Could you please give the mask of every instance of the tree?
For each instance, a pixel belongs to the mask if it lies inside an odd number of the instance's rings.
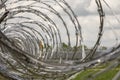
[[[73,47],[74,51],[76,49],[82,49],[82,45],[81,45],[77,47],[75,46]],[[86,51],[88,48],[85,44],[84,47]]]
[[[64,48],[68,48],[68,45],[64,43],[62,43],[62,47]]]
[[[106,50],[108,48],[104,46],[100,46],[99,50]]]

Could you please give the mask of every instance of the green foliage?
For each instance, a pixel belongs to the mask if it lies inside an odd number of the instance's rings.
[[[75,45],[73,48],[74,52],[76,50],[82,50],[82,45],[77,47]],[[88,50],[88,48],[85,44],[84,46],[85,50]]]
[[[68,48],[70,46],[66,45],[68,44],[62,43],[62,47],[64,48]]]
[[[61,49],[65,51],[69,51],[73,50],[72,47],[63,42],[62,44],[61,42]]]
[[[102,50],[106,50],[107,48],[108,47],[102,46],[98,49]]]

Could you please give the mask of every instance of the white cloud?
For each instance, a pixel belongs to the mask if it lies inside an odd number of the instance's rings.
[[[84,6],[83,11],[84,11],[88,12],[86,14],[88,15],[84,16],[80,15],[79,16],[78,18],[80,23],[82,27],[83,35],[85,42],[88,46],[90,46],[94,44],[97,38],[97,33],[99,29],[99,17],[97,11],[97,7],[94,0],[91,0],[90,5],[87,7]],[[102,45],[109,46],[114,45],[116,41],[115,39],[117,38],[115,37],[119,37],[118,35],[120,31],[119,28],[120,30],[120,23],[116,20],[115,16],[118,17],[119,20],[120,15],[120,11],[117,11],[119,6],[120,6],[120,2],[119,0],[115,0],[109,1],[111,0],[106,0],[111,7],[114,13],[115,12],[117,13],[113,15],[113,14],[108,7],[104,4],[103,3],[103,7],[106,13],[105,22],[104,30],[104,34],[102,40]],[[114,29],[114,31],[114,32],[113,32],[110,27],[111,25]],[[115,31],[117,36],[114,36],[116,35],[114,34]],[[84,0],[84,2],[86,2],[88,1]],[[82,4],[84,5],[86,3]],[[107,23],[109,22],[110,24]]]
[[[89,46],[93,45],[96,41],[98,35],[99,27],[99,16],[97,10],[97,6],[95,2],[95,0],[73,0],[75,1],[71,0],[66,0],[68,3],[72,8],[75,13],[76,14],[77,14],[79,21],[82,27],[83,36],[85,41],[85,44]],[[111,11],[106,5],[102,0],[102,2],[103,8],[106,14],[104,27],[105,31],[104,29],[104,34],[102,40],[102,45],[109,46],[114,45],[116,41],[115,42],[116,37],[119,37],[118,35],[120,31],[119,28],[120,30],[120,26],[119,26],[120,24],[116,19],[115,17],[118,17],[118,20],[120,16],[120,12],[118,8],[120,7],[120,1],[118,0],[105,0],[109,5],[111,8],[113,12],[111,12]],[[114,29],[114,32],[113,32],[110,27],[111,25]],[[117,36],[115,36],[115,34],[113,33],[116,32]],[[73,41],[75,41],[74,39]],[[109,23],[111,24],[108,24]]]
[[[79,21],[82,27],[83,35],[85,42],[88,46],[90,46],[94,44],[97,38],[99,27],[99,16],[97,11],[97,7],[95,1],[96,0],[73,0],[75,1],[71,0],[66,0],[71,7],[75,13],[76,14],[77,14]],[[114,43],[115,41],[115,37],[112,31],[111,30],[110,26],[112,25],[113,28],[117,30],[114,31],[118,34],[117,35],[119,34],[120,30],[119,31],[120,24],[116,19],[114,15],[116,15],[116,17],[120,18],[120,11],[119,9],[120,5],[120,1],[118,0],[105,0],[110,6],[113,12],[117,13],[113,15],[113,14],[110,9],[106,6],[104,2],[101,0],[102,2],[103,8],[106,14],[105,23],[105,28],[104,35],[102,39],[102,43],[109,46],[110,43]],[[65,26],[63,29],[63,23],[57,18],[59,17],[55,17],[55,15],[47,13],[45,13],[51,17],[49,18],[52,18],[59,27],[58,27],[61,33],[63,39],[67,36],[66,33]],[[63,9],[61,8],[57,5],[55,5],[54,8],[59,12],[60,12],[65,21],[68,26],[71,26],[70,20],[68,20],[68,15],[67,18],[65,13],[63,13]],[[69,30],[71,33],[72,34],[72,37],[71,36],[72,41],[74,42],[75,40],[76,39],[72,38],[73,37],[74,37],[73,35],[76,35],[72,33],[76,33],[72,31],[74,30],[76,29],[70,27]],[[22,4],[24,5],[27,3]],[[66,42],[68,41],[66,40],[65,40]],[[116,36],[118,37],[120,36]]]
[[[96,11],[97,7],[95,1],[96,0],[91,0],[91,1],[88,7],[86,7],[86,9],[88,12],[95,13],[97,10]]]

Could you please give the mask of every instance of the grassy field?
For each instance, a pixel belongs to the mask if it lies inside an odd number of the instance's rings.
[[[81,74],[79,74],[73,79],[70,80],[89,80],[91,79],[89,79],[90,75],[94,74],[103,69],[106,67],[106,64],[104,65],[93,68],[85,70],[81,72],[79,73]],[[120,69],[120,66],[117,67],[112,69],[104,73],[103,73],[95,78],[91,80],[113,80],[112,79]]]
[[[113,69],[109,71],[102,74],[94,79],[95,80],[112,80],[113,76],[120,70]],[[91,69],[87,70],[82,72],[78,75],[77,76],[75,79],[72,80],[86,80],[86,77],[89,77],[90,74],[93,74],[99,71],[99,69],[95,70]]]
[[[90,69],[85,69],[87,70],[82,71],[73,79],[70,80],[89,80],[91,79],[89,79],[90,75],[94,74],[103,69],[107,67],[109,64],[105,63],[107,64],[103,64],[100,66],[95,67]],[[112,79],[120,69],[120,64],[119,66],[108,71],[104,73],[103,73],[95,78],[91,80],[113,80]],[[9,80],[7,79],[6,79],[0,75],[0,80]],[[120,79],[119,78],[119,80],[120,80]]]
[[[4,77],[0,75],[0,80],[9,80]]]

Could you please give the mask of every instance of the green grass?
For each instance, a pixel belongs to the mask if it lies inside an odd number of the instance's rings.
[[[93,80],[112,80],[112,79],[114,76],[118,71],[119,70],[114,69],[112,70],[111,70],[102,74]]]
[[[79,72],[81,73],[77,75],[76,78],[72,79],[73,80],[89,80],[88,76],[89,78],[90,76],[90,75],[94,74],[101,70],[105,68],[108,64],[103,64],[102,66],[98,66],[94,68],[88,69],[81,72]],[[91,80],[112,80],[112,79],[120,69],[120,64],[119,66],[108,71],[104,73],[103,73],[100,75],[93,79]]]
[[[0,75],[0,80],[9,80],[4,77]]]
[[[112,69],[114,70],[111,70],[102,74],[101,75],[96,77],[94,80],[112,80],[112,79],[114,76],[119,70]],[[87,70],[82,72],[78,75],[77,76],[75,79],[72,80],[86,80],[87,77],[91,74],[93,74],[99,71],[100,70],[96,70],[90,69],[92,70]]]
[[[108,63],[106,63],[101,65],[100,66],[94,67],[90,69],[85,69],[87,70],[82,71],[73,79],[70,80],[90,80],[90,79],[87,78],[91,76],[89,75],[92,75],[105,68],[110,64]],[[95,78],[91,80],[111,80],[112,80],[112,79],[120,69],[120,64],[119,66],[108,71],[104,73],[103,73]],[[4,78],[6,77],[4,77],[0,76],[0,80],[9,80]]]
[[[85,80],[85,79],[88,75],[93,74],[97,72],[98,72],[98,70],[94,70],[91,69],[83,71],[79,74],[78,74],[76,78],[72,80]]]

